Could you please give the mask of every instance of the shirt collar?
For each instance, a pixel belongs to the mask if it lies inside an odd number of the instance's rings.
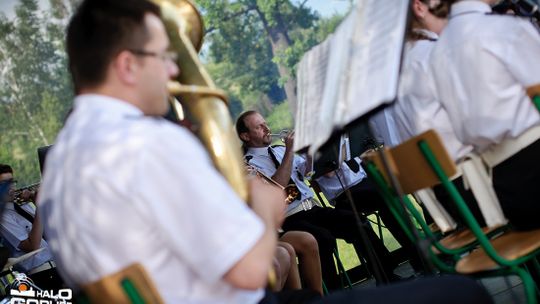
[[[413,32],[424,35],[425,36],[430,39],[436,40],[440,37],[434,32],[430,31],[426,29],[422,29],[418,28],[419,29],[413,29]]]
[[[465,1],[460,1],[452,5],[450,14],[449,18],[452,18],[456,16],[468,13],[489,13],[492,11],[490,6],[483,2],[475,0],[467,0]]]
[[[106,109],[110,113],[115,113],[124,115],[137,117],[138,116],[143,116],[143,113],[140,109],[126,101],[112,97],[104,95],[94,94],[83,94],[76,97],[74,101],[75,105],[75,109],[86,107],[99,108]]]
[[[250,147],[249,149],[248,147],[247,153],[248,153],[255,156],[264,156],[268,155],[268,148],[270,147]]]

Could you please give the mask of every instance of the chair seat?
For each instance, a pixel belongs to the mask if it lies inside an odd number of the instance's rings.
[[[512,260],[522,257],[540,249],[540,229],[523,232],[510,231],[491,241],[494,248],[500,256],[508,260]],[[457,272],[464,274],[469,274],[481,271],[496,270],[498,266],[487,254],[483,248],[478,248],[470,254],[462,258],[456,265]]]
[[[474,234],[470,229],[462,229],[464,230],[457,231],[450,234],[440,240],[439,243],[446,248],[453,250],[454,249],[458,249],[467,246],[472,245],[477,239]],[[494,231],[500,227],[493,228],[483,227],[482,230],[484,234],[488,234]],[[432,249],[434,253],[438,254],[440,253],[433,245]]]

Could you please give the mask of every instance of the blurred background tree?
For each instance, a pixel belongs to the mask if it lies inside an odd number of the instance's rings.
[[[296,66],[305,52],[326,38],[344,17],[339,15],[323,18],[308,7],[309,1],[295,2],[288,0],[195,0],[205,20],[206,34],[202,55],[204,64],[217,85],[229,94],[229,106],[233,119],[244,110],[254,109],[263,113],[272,129],[276,131],[293,128],[294,107],[296,102]],[[9,18],[0,12],[0,118],[0,163],[7,163],[13,166],[21,186],[38,182],[40,175],[36,151],[38,147],[52,144],[71,106],[73,93],[64,47],[64,31],[69,18],[80,0],[48,0],[48,5],[40,8],[38,0],[10,0],[16,2],[13,16]]]
[[[39,171],[36,148],[52,143],[70,106],[72,95],[72,90],[66,66],[66,59],[64,51],[64,34],[65,20],[72,8],[71,3],[65,4],[61,1],[51,1],[49,11],[41,11],[36,0],[20,0],[15,8],[15,18],[10,20],[4,14],[0,14],[0,74],[2,82],[0,86],[0,119],[1,123],[0,152],[0,160],[11,165],[14,169],[22,186],[39,180]]]

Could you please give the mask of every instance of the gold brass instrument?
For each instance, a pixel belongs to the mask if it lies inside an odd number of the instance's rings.
[[[202,18],[193,4],[188,0],[151,0],[160,6],[162,17],[170,42],[170,49],[178,54],[177,64],[180,70],[177,79],[169,82],[168,87],[173,100],[180,99],[183,109],[183,113],[192,125],[192,131],[196,134],[208,151],[216,167],[240,197],[247,202],[249,198],[248,185],[244,169],[240,144],[233,127],[233,123],[227,105],[227,99],[224,92],[217,88],[199,60],[198,53],[202,45],[204,31]],[[270,271],[268,283],[273,286],[276,281],[275,273]],[[176,113],[180,112],[175,108]]]
[[[300,197],[300,192],[298,188],[295,184],[290,184],[284,187],[276,181],[259,170],[253,166],[247,163],[245,163],[246,168],[248,173],[252,173],[266,182],[279,188],[285,192],[287,196],[286,195],[285,203],[289,204]]]
[[[202,45],[203,29],[203,21],[195,7],[189,0],[154,0],[161,8],[162,18],[168,33],[172,50],[178,53],[178,65],[181,71],[176,81],[171,81],[168,86],[171,95],[180,98],[185,114],[194,125],[193,131],[198,136],[209,152],[214,164],[243,200],[248,201],[248,185],[243,171],[241,150],[233,126],[227,105],[227,100],[223,91],[217,88],[200,62],[197,52]]]
[[[35,198],[35,197],[27,199],[23,198],[23,193],[25,190],[33,192],[37,192],[40,186],[40,183],[36,183],[14,190],[11,195],[12,195],[13,199],[12,198],[13,203],[17,204],[21,204],[29,202],[34,202]]]

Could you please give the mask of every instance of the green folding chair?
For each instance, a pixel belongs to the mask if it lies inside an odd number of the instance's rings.
[[[105,277],[95,282],[81,286],[84,294],[79,297],[78,302],[83,303],[96,304],[100,303],[137,304],[153,303],[160,304],[164,302],[141,264],[133,264],[118,272]]]
[[[397,167],[395,171],[399,177],[399,172],[408,172],[400,169],[401,159],[416,160],[420,167],[416,169],[415,173],[423,172],[421,175],[409,176],[406,180],[402,175],[399,179],[401,183],[416,179],[431,179],[435,176],[452,198],[458,209],[464,221],[476,238],[479,246],[469,254],[458,259],[454,268],[457,273],[479,276],[497,276],[515,274],[522,279],[528,303],[537,303],[537,288],[528,270],[540,272],[540,266],[536,260],[540,252],[540,229],[526,232],[520,232],[508,230],[492,239],[484,233],[465,203],[463,199],[449,178],[455,174],[455,166],[445,149],[439,137],[434,131],[430,130],[411,139],[390,151],[389,157]],[[528,262],[532,263],[535,269],[529,269],[524,265]]]

